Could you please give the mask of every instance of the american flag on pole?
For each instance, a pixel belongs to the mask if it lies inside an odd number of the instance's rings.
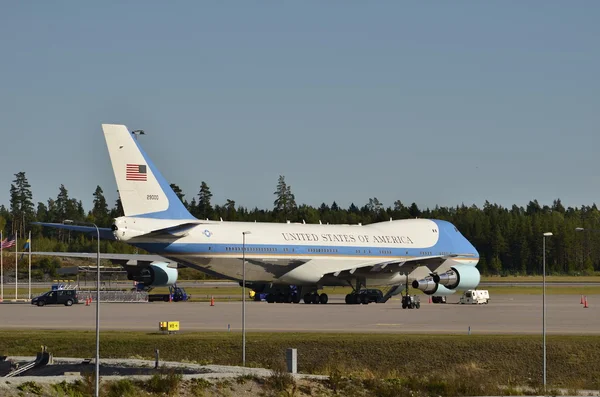
[[[15,245],[15,235],[12,236],[1,241],[1,245],[2,249],[6,249],[10,248]]]
[[[126,180],[135,181],[147,181],[147,166],[139,164],[126,164]]]

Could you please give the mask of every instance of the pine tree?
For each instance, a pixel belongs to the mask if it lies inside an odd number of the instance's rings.
[[[112,219],[124,216],[124,211],[120,197],[118,197],[115,203],[115,206],[111,209],[110,214],[110,218]]]
[[[15,179],[11,185],[10,190],[10,204],[12,220],[12,228],[13,232],[18,232],[23,236],[25,235],[25,231],[27,228],[27,224],[34,219],[34,205],[32,199],[31,185],[29,183],[24,172],[15,173]]]
[[[109,215],[108,206],[102,190],[98,185],[94,193],[93,208],[91,212],[96,224],[100,226],[108,226],[109,220]]]
[[[227,201],[224,207],[225,208],[227,220],[232,221],[236,220],[237,216],[235,205],[236,204],[234,200],[227,199]]]
[[[274,203],[274,212],[277,220],[282,221],[290,220],[290,219],[297,208],[294,195],[291,190],[291,186],[287,185],[285,181],[285,177],[280,174],[278,181],[277,187],[274,193],[277,197]]]
[[[211,204],[212,192],[211,194],[210,189],[206,183],[203,180],[201,183],[200,190],[198,194],[198,199],[197,212],[199,219],[211,219],[213,215],[213,208]]]
[[[184,205],[185,207],[189,209],[187,201],[184,198],[185,195],[182,190],[178,185],[171,183],[170,186],[176,195]]]

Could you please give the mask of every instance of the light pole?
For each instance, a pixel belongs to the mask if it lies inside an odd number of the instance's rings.
[[[549,237],[553,235],[551,232],[544,232],[543,235],[543,382],[544,394],[546,394],[547,377],[546,374],[546,306],[545,302],[546,298],[546,245],[546,237]]]
[[[242,339],[243,337],[242,346],[242,351],[243,349],[242,356],[243,365],[245,368],[246,360],[246,346],[245,323],[245,313],[246,293],[245,289],[246,279],[245,266],[246,268],[245,253],[245,242],[246,234],[251,234],[250,230],[242,232],[243,240],[242,250],[243,260],[243,271],[242,294]]]
[[[99,314],[100,300],[100,235],[98,226],[94,223],[90,222],[84,222],[69,220],[65,220],[64,223],[67,224],[74,224],[94,226],[96,228],[97,236],[97,275],[96,298],[96,346],[95,369],[95,397],[99,397],[99,362],[100,358],[99,349],[99,328],[100,318]]]

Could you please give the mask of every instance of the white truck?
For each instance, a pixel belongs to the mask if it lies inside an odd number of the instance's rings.
[[[468,290],[460,297],[459,304],[488,304],[489,298],[489,294],[488,290]]]

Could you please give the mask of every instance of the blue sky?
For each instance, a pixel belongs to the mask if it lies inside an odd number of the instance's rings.
[[[480,206],[487,200],[508,206],[537,199],[544,205],[558,198],[571,207],[599,202],[600,86],[600,2],[459,1],[404,2],[312,1],[293,2],[257,1],[201,2],[193,1],[63,2],[31,1],[5,4],[0,15],[0,111],[2,147],[0,162],[0,203],[8,205],[10,184],[16,172],[25,171],[33,189],[35,203],[56,197],[61,183],[89,209],[96,184],[103,188],[111,206],[116,198],[116,187],[101,130],[100,123],[122,123],[147,132],[141,143],[168,180],[181,186],[189,200],[204,180],[211,188],[215,205],[229,198],[247,207],[272,208],[278,175],[284,175],[300,203],[365,204],[371,196],[390,206],[396,199],[421,206],[472,204]]]

